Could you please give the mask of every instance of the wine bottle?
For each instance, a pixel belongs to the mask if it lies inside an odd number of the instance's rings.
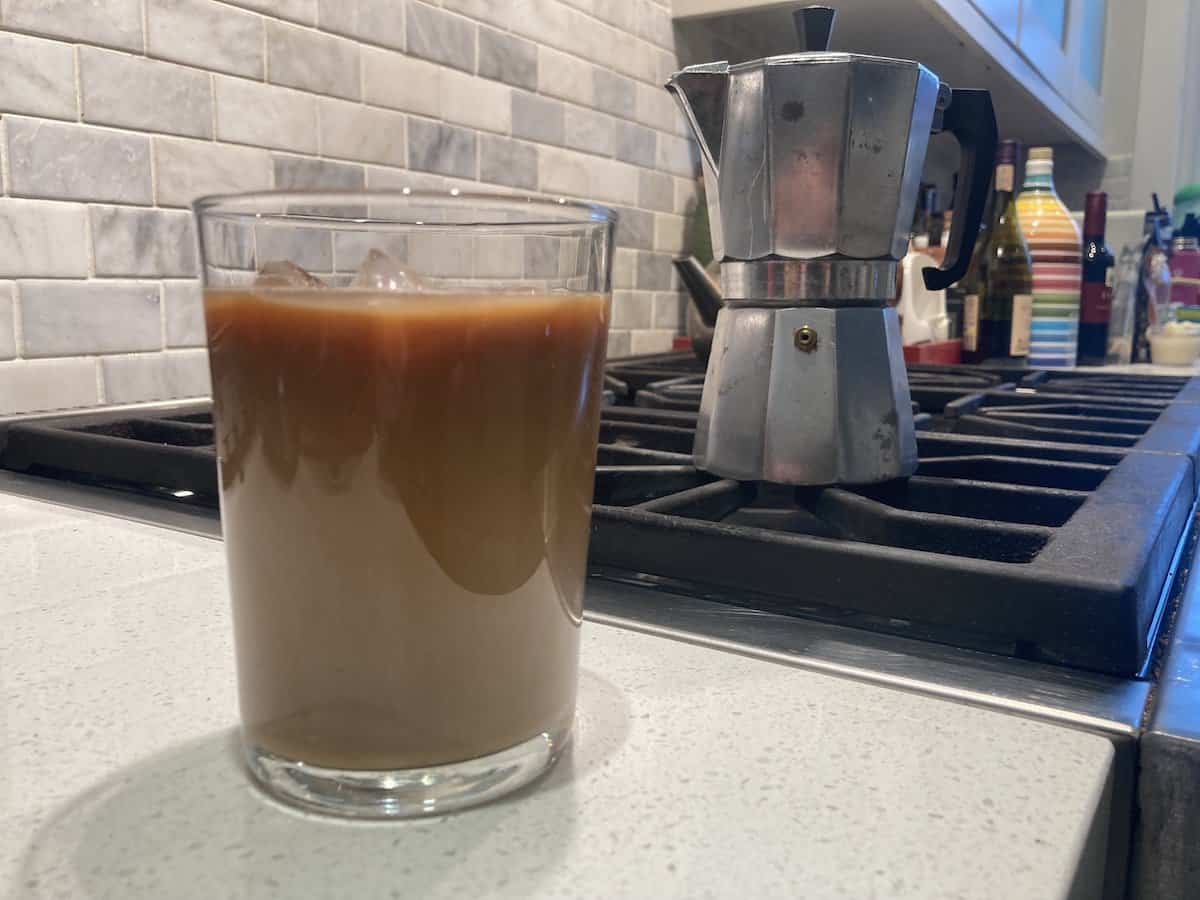
[[[965,320],[977,312],[978,324],[976,348],[967,355],[973,359],[1019,359],[1028,355],[1033,304],[1033,270],[1029,250],[1019,226],[1014,190],[1019,143],[1005,140],[998,149],[993,200],[993,218],[982,250],[973,261],[968,277],[972,282],[965,303]]]
[[[1031,366],[1054,368],[1075,366],[1077,355],[1081,277],[1081,233],[1054,189],[1053,176],[1053,150],[1047,146],[1030,149],[1022,191],[1016,201],[1021,231],[1027,243],[1033,263],[1033,317],[1031,343],[1028,361]]]
[[[1082,276],[1078,362],[1082,365],[1103,365],[1106,357],[1112,297],[1114,258],[1105,241],[1107,198],[1106,192],[1087,192],[1083,229]]]

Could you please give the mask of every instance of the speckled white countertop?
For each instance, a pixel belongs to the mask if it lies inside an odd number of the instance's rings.
[[[1088,897],[1100,876],[1081,861],[1101,854],[1088,838],[1103,840],[1112,749],[1101,737],[592,623],[585,624],[578,734],[573,751],[548,778],[504,802],[445,818],[397,824],[351,824],[302,815],[268,801],[247,783],[232,751],[236,718],[233,661],[219,542],[0,495],[0,896],[11,898],[138,898],[723,897],[1064,897],[1073,888]]]

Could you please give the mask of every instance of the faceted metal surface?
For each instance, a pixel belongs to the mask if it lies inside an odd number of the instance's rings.
[[[939,91],[939,79],[919,63],[844,53],[807,53],[773,57],[735,65],[715,63],[689,67],[671,77],[667,85],[681,106],[700,144],[715,252],[718,259],[751,260],[772,256],[794,259],[816,259],[835,255],[861,259],[901,258],[904,253]]]
[[[917,453],[906,374],[902,358],[897,315],[892,308],[725,308],[719,315],[699,416],[694,452],[697,467],[729,478],[795,484],[873,483],[911,475],[916,469]]]

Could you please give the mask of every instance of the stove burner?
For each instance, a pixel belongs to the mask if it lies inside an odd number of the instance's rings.
[[[920,467],[909,480],[851,488],[797,488],[723,480],[692,466],[691,451],[704,371],[689,353],[617,361],[609,367],[597,465],[591,562],[606,577],[676,585],[723,601],[1125,676],[1140,672],[1154,637],[1161,591],[1195,498],[1200,441],[1200,380],[1002,370],[983,367],[913,367],[908,374],[917,415]],[[87,413],[0,422],[0,467],[130,489],[216,509],[217,484],[209,403],[197,402],[141,414]]]

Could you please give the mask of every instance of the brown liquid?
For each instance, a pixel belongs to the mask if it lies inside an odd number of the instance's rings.
[[[242,717],[248,741],[267,751],[312,764],[349,769],[409,768],[477,757],[569,725],[574,708],[577,656],[607,315],[605,296],[387,295],[348,289],[267,291],[208,290],[205,299],[221,467],[222,509],[233,602]]]

